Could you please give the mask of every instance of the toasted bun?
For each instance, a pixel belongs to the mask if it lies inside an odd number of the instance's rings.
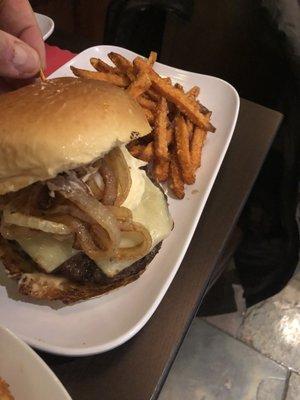
[[[161,243],[157,244],[148,254],[128,267],[115,277],[111,279],[109,278],[100,283],[83,283],[85,284],[76,283],[62,276],[42,273],[32,270],[32,266],[27,265],[22,256],[16,250],[13,244],[0,237],[0,258],[9,277],[18,281],[19,292],[32,298],[52,301],[59,300],[66,304],[70,304],[79,301],[102,295],[114,289],[128,284],[139,278],[149,264],[160,250]]]
[[[150,127],[140,106],[126,94],[124,90],[105,82],[75,78],[66,77],[49,80],[44,83],[36,83],[13,92],[0,95],[0,194],[18,190],[40,180],[46,180],[55,176],[61,172],[66,171],[91,162],[100,157],[114,147],[128,142],[137,136],[144,136],[150,132]]]

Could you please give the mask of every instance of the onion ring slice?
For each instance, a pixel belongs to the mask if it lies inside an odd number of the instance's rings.
[[[110,167],[115,175],[118,183],[118,191],[116,200],[114,205],[119,206],[125,201],[128,196],[132,183],[132,181],[129,167],[123,154],[120,148],[116,147],[107,154],[104,158],[106,162]]]
[[[67,235],[71,233],[71,230],[66,225],[49,220],[34,216],[28,215],[15,211],[8,206],[4,208],[3,213],[3,221],[5,224],[9,224],[28,228],[42,231],[47,233],[63,235]]]
[[[134,246],[130,247],[126,247],[124,248],[120,247],[117,249],[115,257],[118,261],[123,260],[133,261],[141,258],[148,254],[151,249],[152,245],[152,239],[150,234],[148,230],[141,224],[136,222],[130,221],[119,221],[119,225],[122,232],[126,232],[128,233],[133,232],[140,238],[140,243]]]
[[[50,190],[58,191],[64,197],[73,203],[93,220],[95,224],[99,224],[107,233],[112,243],[112,248],[115,249],[119,246],[121,235],[115,216],[102,204],[96,199],[81,189],[82,182],[78,183],[79,179],[67,179],[61,175],[48,182],[48,185]]]
[[[115,204],[118,192],[118,185],[114,171],[112,169],[105,159],[101,159],[99,165],[99,172],[101,175],[103,179],[104,183],[104,192],[101,201],[104,205],[111,205]]]

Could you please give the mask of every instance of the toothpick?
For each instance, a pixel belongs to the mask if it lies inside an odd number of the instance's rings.
[[[46,81],[46,78],[42,69],[39,70],[40,77],[43,83],[44,82]]]

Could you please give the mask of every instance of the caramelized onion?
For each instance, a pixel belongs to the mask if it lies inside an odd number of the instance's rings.
[[[105,190],[103,179],[101,175],[98,172],[90,176],[86,182],[90,189],[93,195],[97,200],[101,200],[103,198],[104,192],[104,188]]]
[[[9,240],[16,240],[24,238],[31,236],[38,235],[39,231],[24,227],[15,225],[10,225],[4,224],[3,220],[2,222],[0,232],[3,237]],[[73,234],[71,234],[73,233],[61,235],[63,234],[55,234],[47,233],[59,241],[69,240],[72,239]]]
[[[48,233],[63,235],[67,235],[71,233],[71,230],[66,225],[38,217],[23,214],[19,212],[13,211],[9,206],[4,208],[3,213],[3,222],[6,224],[10,224],[18,226],[42,231]]]
[[[52,217],[58,220],[67,225],[75,234],[75,246],[73,247],[83,250],[91,259],[97,263],[107,259],[111,256],[111,250],[104,250],[99,247],[95,242],[90,232],[87,224],[83,222],[78,219],[68,215],[61,215],[63,216],[58,216]]]
[[[116,259],[121,260],[136,260],[141,258],[145,256],[151,249],[152,243],[152,239],[150,234],[148,230],[141,224],[136,222],[130,221],[120,221],[119,224],[121,230],[123,234],[130,234],[134,233],[134,234],[138,239],[138,244],[134,246],[130,247],[119,247],[116,253]]]
[[[79,179],[67,179],[63,176],[59,176],[48,182],[49,189],[52,190],[57,191],[62,194],[62,196],[69,200],[85,213],[93,220],[95,224],[99,224],[107,233],[111,241],[113,250],[119,246],[120,240],[120,230],[117,224],[117,221],[113,214],[102,204],[96,199],[89,194],[83,191],[78,183]]]
[[[118,220],[131,220],[132,218],[132,211],[129,209],[125,207],[112,206],[108,206],[108,208],[116,218]]]
[[[118,190],[118,186],[115,174],[109,165],[105,160],[106,159],[102,159],[99,166],[99,171],[103,179],[104,183],[104,192],[101,201],[104,205],[112,205],[115,203],[117,196]]]
[[[109,165],[115,176],[117,180],[118,184],[118,188],[117,197],[114,205],[120,206],[124,202],[128,196],[131,186],[132,182],[129,167],[121,150],[118,146],[108,153],[105,157],[105,162]]]

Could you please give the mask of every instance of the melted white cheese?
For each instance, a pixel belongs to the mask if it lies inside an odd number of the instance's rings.
[[[60,241],[56,239],[53,235],[39,231],[41,232],[35,232],[31,235],[24,237],[16,239],[16,240],[27,254],[47,272],[50,273],[70,257],[79,251],[72,248],[73,239],[68,240]]]
[[[139,168],[146,165],[145,162],[133,157],[126,148],[124,145],[119,148],[121,149],[130,171],[131,178],[132,184],[128,195],[126,199],[123,203],[122,206],[129,208],[131,210],[135,209],[139,204],[143,196],[145,188],[144,171]]]
[[[152,248],[167,237],[171,231],[173,226],[173,222],[171,217],[165,200],[164,195],[160,189],[152,183],[150,179],[143,172],[144,176],[145,191],[139,205],[132,211],[134,221],[142,224],[146,227],[150,234],[152,239]],[[112,277],[125,268],[132,264],[132,260],[131,262],[112,262],[102,263],[98,265],[106,275]]]

